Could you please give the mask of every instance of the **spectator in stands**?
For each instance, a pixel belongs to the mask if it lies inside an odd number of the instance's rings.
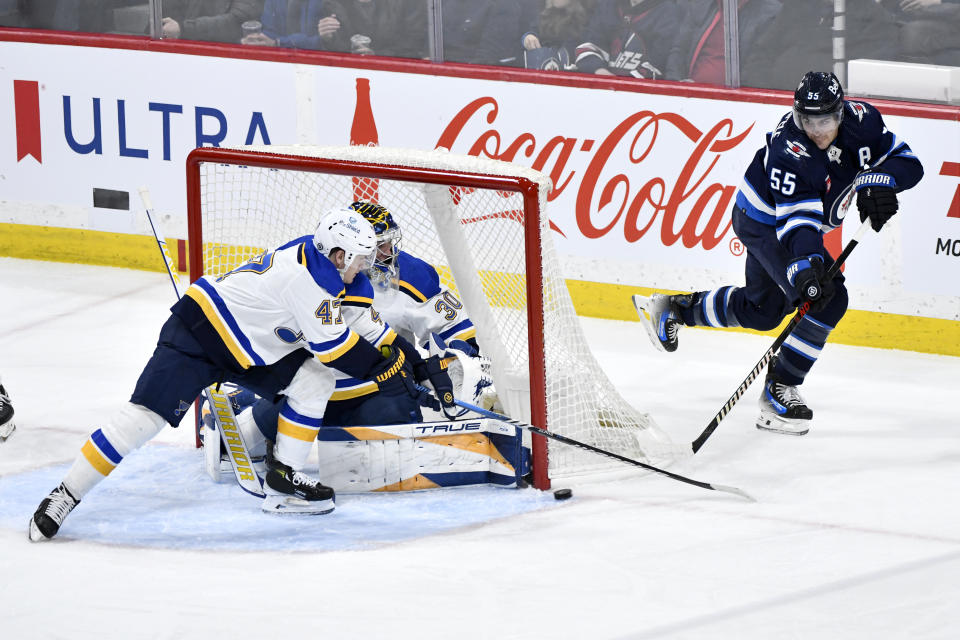
[[[576,47],[585,40],[585,30],[590,15],[584,0],[546,0],[545,5],[535,20],[531,30],[523,36],[523,47],[526,53],[526,67],[533,68],[561,69],[571,67]],[[534,9],[538,3],[534,2],[530,4]]]
[[[526,0],[442,0],[444,61],[496,65],[517,66],[521,65],[522,42],[535,23],[538,5]]]
[[[260,19],[262,26],[262,32],[243,36],[241,43],[246,45],[271,46],[304,49],[323,49],[322,43],[317,30],[317,24],[324,15],[324,0],[266,0]]]
[[[19,5],[22,26],[31,28],[100,33],[111,31],[113,27],[112,10],[119,5],[129,3],[116,0],[23,0]]]
[[[578,69],[589,73],[658,79],[681,79],[686,75],[682,65],[684,37],[688,31],[685,25],[685,12],[678,0],[599,0],[586,29],[586,40],[577,47],[575,63]]]
[[[428,52],[428,39],[425,0],[326,0],[322,18],[315,26],[324,50],[412,58],[425,58]]]
[[[902,11],[905,22],[901,29],[901,41],[905,60],[910,61],[955,66],[960,66],[960,0],[900,0],[899,7]]]
[[[0,0],[0,27],[19,27],[23,26],[22,19],[21,5],[27,0]]]
[[[264,0],[163,0],[161,8],[163,16],[161,25],[163,38],[233,43],[239,43],[242,34],[240,25],[244,22],[252,20],[259,20],[263,10]]]
[[[795,82],[793,78],[800,77],[810,69],[831,68],[833,63],[833,0],[803,0],[783,3],[783,8],[777,17],[758,38],[750,53],[750,58],[741,65],[741,83],[746,86],[793,90]],[[894,16],[882,5],[872,0],[846,0],[846,53],[848,59],[861,58],[896,60],[900,54],[899,39],[899,27]]]
[[[685,38],[686,48],[683,67],[686,78],[697,82],[721,85],[725,83],[725,48],[723,18],[723,0],[684,0],[687,15],[686,24],[690,30]],[[739,55],[742,66],[751,57],[757,37],[767,28],[781,11],[782,5],[781,0],[738,0]]]

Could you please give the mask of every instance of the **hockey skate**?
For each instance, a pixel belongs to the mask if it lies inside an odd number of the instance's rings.
[[[31,542],[39,542],[49,540],[55,536],[66,517],[79,503],[80,499],[74,497],[64,485],[62,483],[56,488],[40,503],[30,522],[28,535]]]
[[[0,384],[0,442],[5,441],[14,431],[16,426],[13,421],[14,411],[8,395],[2,384]]]
[[[268,443],[266,460],[267,470],[264,489],[266,494],[261,508],[264,512],[278,514],[321,515],[332,512],[335,508],[335,493],[333,489],[322,484],[317,480],[302,472],[296,471],[274,458],[272,443]]]
[[[772,360],[759,401],[761,412],[756,424],[757,429],[798,436],[808,433],[813,414],[811,409],[807,406],[796,387],[784,383],[772,372],[774,360]]]
[[[661,351],[672,352],[676,351],[678,344],[677,332],[683,324],[680,318],[679,306],[689,306],[692,301],[692,294],[676,295],[653,294],[650,298],[638,295],[632,296],[632,300],[643,325],[652,343]]]

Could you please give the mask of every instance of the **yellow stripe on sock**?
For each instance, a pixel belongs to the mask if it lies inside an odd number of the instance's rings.
[[[103,456],[89,438],[82,447],[81,452],[87,461],[100,473],[105,477],[110,474],[116,465]]]
[[[278,420],[278,434],[290,437],[299,440],[307,442],[312,442],[317,436],[319,429],[306,427],[290,422],[281,416]]]

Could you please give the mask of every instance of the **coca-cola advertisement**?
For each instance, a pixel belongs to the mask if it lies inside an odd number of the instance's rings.
[[[684,291],[742,279],[744,252],[730,225],[730,208],[748,162],[791,103],[788,95],[743,100],[735,90],[712,98],[692,97],[684,85],[661,84],[656,92],[644,91],[644,85],[530,82],[430,74],[423,67],[355,68],[0,41],[0,55],[10,63],[0,69],[0,102],[9,105],[0,121],[0,135],[11,143],[0,157],[2,185],[0,224],[36,225],[126,233],[149,233],[138,216],[90,206],[93,189],[133,192],[147,182],[172,234],[186,238],[184,159],[193,147],[261,144],[373,145],[424,149],[445,148],[455,153],[487,156],[539,169],[554,182],[548,209],[550,228],[568,280]],[[883,104],[885,124],[912,147],[925,166],[926,176],[918,187],[900,195],[901,212],[884,231],[863,241],[845,269],[857,282],[851,303],[855,309],[960,320],[960,131],[958,109]],[[377,201],[380,197],[376,181],[357,179],[353,196]],[[831,235],[828,246],[835,250],[853,227]],[[112,68],[114,73],[90,76],[90,68]],[[157,84],[158,77],[178,77],[176,84]]]

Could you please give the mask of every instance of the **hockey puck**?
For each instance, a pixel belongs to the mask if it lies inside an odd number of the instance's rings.
[[[565,500],[571,498],[573,494],[571,489],[567,488],[559,489],[553,492],[554,498],[557,500]]]

